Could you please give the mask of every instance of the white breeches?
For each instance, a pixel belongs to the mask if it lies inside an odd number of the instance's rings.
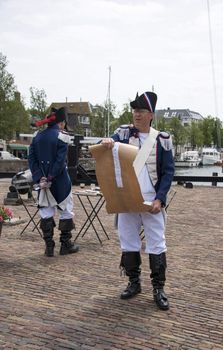
[[[56,212],[56,210],[58,210],[59,214],[59,219],[63,220],[66,219],[70,219],[74,217],[73,206],[74,208],[73,201],[72,191],[67,198],[66,208],[64,210],[56,209],[58,208],[56,207],[44,207],[39,209],[39,211],[40,217],[44,219],[49,218],[54,216]]]
[[[124,213],[118,214],[118,230],[121,247],[122,251],[140,251],[142,246],[142,240],[141,242],[140,232],[143,225],[146,244],[145,252],[151,254],[160,254],[168,249],[166,248],[165,231],[165,222],[164,217],[162,212],[156,214],[147,213]]]

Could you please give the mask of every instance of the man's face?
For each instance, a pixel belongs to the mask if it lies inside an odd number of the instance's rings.
[[[148,132],[150,127],[150,124],[153,118],[153,113],[145,109],[134,109],[133,112],[133,123],[136,128],[141,132]]]

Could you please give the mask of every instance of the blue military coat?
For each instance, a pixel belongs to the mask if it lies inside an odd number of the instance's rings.
[[[174,174],[174,162],[173,157],[172,150],[170,146],[165,147],[165,144],[171,143],[169,134],[165,132],[159,132],[156,141],[157,142],[156,147],[156,164],[157,180],[154,186],[156,193],[155,199],[159,199],[164,207],[166,204],[166,200],[167,194],[171,186]],[[133,126],[123,125],[115,131],[115,133],[111,136],[114,140],[114,141],[128,144],[130,138],[135,138],[135,139],[139,138],[139,131]]]
[[[49,126],[42,131],[38,131],[34,137],[29,149],[29,154],[28,159],[29,163],[29,167],[31,171],[34,183],[39,183],[41,177],[46,177],[48,181],[52,181],[52,186],[51,184],[50,190],[58,205],[62,202],[67,198],[71,191],[71,181],[67,169],[67,163],[66,165],[68,147],[69,139],[69,135],[65,132],[60,130],[58,125],[57,124]]]

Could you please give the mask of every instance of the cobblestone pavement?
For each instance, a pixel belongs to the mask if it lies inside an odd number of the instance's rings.
[[[168,268],[166,289],[172,307],[167,312],[158,310],[152,299],[152,290],[150,282],[148,257],[142,251],[142,293],[129,301],[121,300],[119,295],[127,283],[127,279],[121,276],[119,272],[120,251],[116,232],[114,228],[114,215],[106,215],[105,208],[101,211],[100,216],[111,239],[108,241],[97,225],[103,243],[101,247],[92,229],[83,237],[78,238],[80,249],[79,253],[68,256],[58,256],[59,246],[58,231],[55,232],[56,248],[55,258],[48,258],[43,255],[45,245],[38,233],[32,230],[32,225],[20,236],[24,224],[9,226],[4,225],[0,241],[0,349],[43,350],[91,349],[104,350],[108,349],[133,350],[142,349],[161,350],[165,349],[178,350],[218,350],[223,349],[223,299],[222,295],[223,239],[223,188],[199,187],[188,189],[176,185],[174,188],[177,192],[168,210],[167,234],[168,254]],[[84,220],[85,214],[74,196],[76,211],[76,229],[79,230]],[[9,180],[0,181],[0,204],[8,190]],[[15,216],[28,219],[22,205],[12,207]]]

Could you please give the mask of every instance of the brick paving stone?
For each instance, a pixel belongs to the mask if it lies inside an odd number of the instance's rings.
[[[98,232],[103,241],[103,246],[100,245],[93,230],[89,230],[83,238],[79,237],[80,252],[69,256],[59,256],[59,231],[55,229],[56,252],[54,258],[48,258],[43,255],[44,243],[38,233],[29,226],[22,236],[19,235],[24,225],[4,226],[0,240],[0,349],[15,350],[61,350],[65,349],[86,350],[151,350],[223,350],[223,312],[222,289],[223,279],[222,275],[223,219],[222,211],[223,205],[223,187],[197,187],[186,189],[180,186],[173,186],[177,192],[168,210],[167,230],[166,235],[168,248],[167,257],[168,267],[166,289],[172,307],[166,313],[158,310],[152,299],[148,256],[142,251],[142,293],[129,301],[120,299],[120,293],[127,284],[127,279],[119,274],[120,251],[117,234],[114,228],[114,215],[108,215],[103,207],[100,216],[111,240],[106,239],[96,223]],[[76,227],[78,231],[85,219],[85,214],[74,196]],[[7,193],[10,180],[0,180],[0,205]],[[13,207],[14,216],[28,219],[22,205]],[[144,240],[141,245],[145,247]]]

